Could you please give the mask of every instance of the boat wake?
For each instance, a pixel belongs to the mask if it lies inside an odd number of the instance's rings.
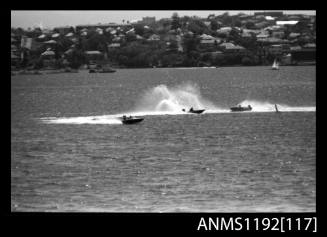
[[[239,103],[242,106],[246,106],[251,105],[252,109],[253,110],[249,112],[275,112],[275,103],[258,101],[254,100],[245,100]],[[280,112],[314,112],[316,111],[316,107],[314,106],[291,106],[284,104],[280,104],[276,103]]]
[[[150,90],[146,91],[144,95],[141,99],[137,104],[133,112],[142,113],[150,113],[155,115],[160,114],[183,114],[183,109],[189,109],[192,107],[195,109],[202,109],[204,108],[208,110],[218,110],[222,108],[220,108],[210,101],[202,97],[200,90],[196,84],[186,83],[169,89],[166,85],[159,85]]]
[[[66,124],[122,124],[121,117],[124,115],[131,116],[149,116],[172,115],[183,115],[187,114],[197,116],[197,115],[184,112],[183,109],[187,110],[192,107],[195,109],[205,109],[204,114],[221,113],[231,113],[230,108],[217,106],[212,102],[202,97],[198,86],[193,84],[188,83],[169,88],[165,85],[159,85],[145,92],[144,96],[137,102],[134,110],[126,111],[124,113],[96,116],[70,117],[53,117],[41,118],[41,121],[45,123]],[[239,113],[270,112],[275,112],[275,103],[252,100],[244,100],[239,103],[240,105],[245,106],[252,105],[252,111],[242,112],[235,112]],[[290,106],[283,104],[277,104],[279,112],[316,112],[316,107],[311,106],[298,107]]]
[[[90,116],[70,117],[49,117],[41,118],[41,121],[45,123],[56,124],[122,124],[121,118],[117,118],[123,116],[113,115],[103,115],[101,116]]]

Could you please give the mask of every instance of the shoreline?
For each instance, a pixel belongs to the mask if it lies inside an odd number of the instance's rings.
[[[49,74],[70,73],[77,73],[81,71],[88,71],[88,69],[82,68],[80,69],[37,69],[29,70],[25,69],[15,70],[11,70],[11,75],[39,75]],[[115,69],[150,69],[193,69],[215,69],[233,67],[270,67],[270,65],[246,65],[248,66],[242,65],[227,65],[223,66],[214,66],[192,67],[116,67]],[[310,63],[295,64],[281,65],[281,67],[300,66],[316,66],[316,63]]]

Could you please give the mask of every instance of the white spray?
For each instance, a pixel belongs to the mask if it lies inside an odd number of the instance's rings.
[[[159,85],[145,92],[144,96],[136,104],[135,109],[118,114],[95,116],[73,117],[55,117],[41,118],[42,121],[46,123],[69,124],[122,124],[121,119],[123,115],[141,116],[154,115],[177,115],[184,114],[183,109],[187,110],[192,107],[195,109],[205,109],[205,113],[230,113],[230,108],[223,108],[216,105],[212,102],[202,97],[199,87],[197,85],[189,83],[184,83],[170,88],[165,85]],[[254,100],[245,100],[240,103],[240,105],[245,106],[251,105],[253,109],[250,113],[255,112],[275,112],[275,103],[266,101],[266,102]],[[278,110],[281,112],[312,112],[316,111],[316,107],[296,107],[283,104],[278,104]]]

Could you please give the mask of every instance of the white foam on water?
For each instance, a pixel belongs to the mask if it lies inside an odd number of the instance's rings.
[[[121,119],[122,115],[133,116],[139,116],[180,115],[187,114],[197,116],[196,114],[191,114],[183,111],[184,108],[187,112],[192,107],[195,109],[205,109],[204,113],[231,113],[230,108],[219,107],[212,102],[202,97],[199,89],[197,85],[189,83],[184,84],[169,88],[165,85],[159,85],[145,92],[142,98],[137,102],[134,110],[123,112],[125,113],[98,116],[68,117],[55,117],[41,118],[41,121],[45,123],[66,124],[122,124]],[[252,105],[252,111],[242,112],[238,113],[270,112],[275,112],[275,103],[266,101],[250,100],[245,100],[239,103],[240,105],[245,106]],[[312,106],[300,106],[296,107],[283,104],[277,104],[279,112],[316,112],[316,107]]]
[[[145,92],[144,96],[142,98],[137,104],[134,112],[148,112],[156,114],[183,114],[183,109],[188,110],[192,107],[195,109],[217,110],[221,109],[210,101],[206,99],[201,96],[200,90],[196,84],[187,83],[170,88],[165,85],[159,85],[152,89]]]
[[[112,115],[104,115],[100,116],[93,116],[73,117],[51,117],[41,118],[41,121],[45,123],[56,124],[122,124],[121,120],[117,117]]]
[[[251,113],[252,112],[275,112],[275,103],[273,103],[266,101],[249,100],[245,100],[238,104],[245,106],[251,105],[252,109]],[[316,111],[316,107],[314,106],[291,106],[284,104],[277,104],[277,107],[280,112],[314,112]]]

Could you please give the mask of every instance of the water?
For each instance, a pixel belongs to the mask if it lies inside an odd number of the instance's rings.
[[[11,193],[12,211],[51,211],[144,212],[292,212],[316,211],[316,131],[315,66],[300,67],[283,67],[277,71],[269,70],[269,67],[243,67],[172,69],[124,69],[112,74],[90,74],[86,72],[66,74],[11,76]],[[144,116],[145,120],[137,125],[122,126],[120,118],[123,114]],[[251,104],[253,112],[230,113],[228,108],[239,103],[243,105]],[[186,114],[181,109],[192,107],[207,109],[202,115]],[[276,103],[281,113],[274,113]]]

